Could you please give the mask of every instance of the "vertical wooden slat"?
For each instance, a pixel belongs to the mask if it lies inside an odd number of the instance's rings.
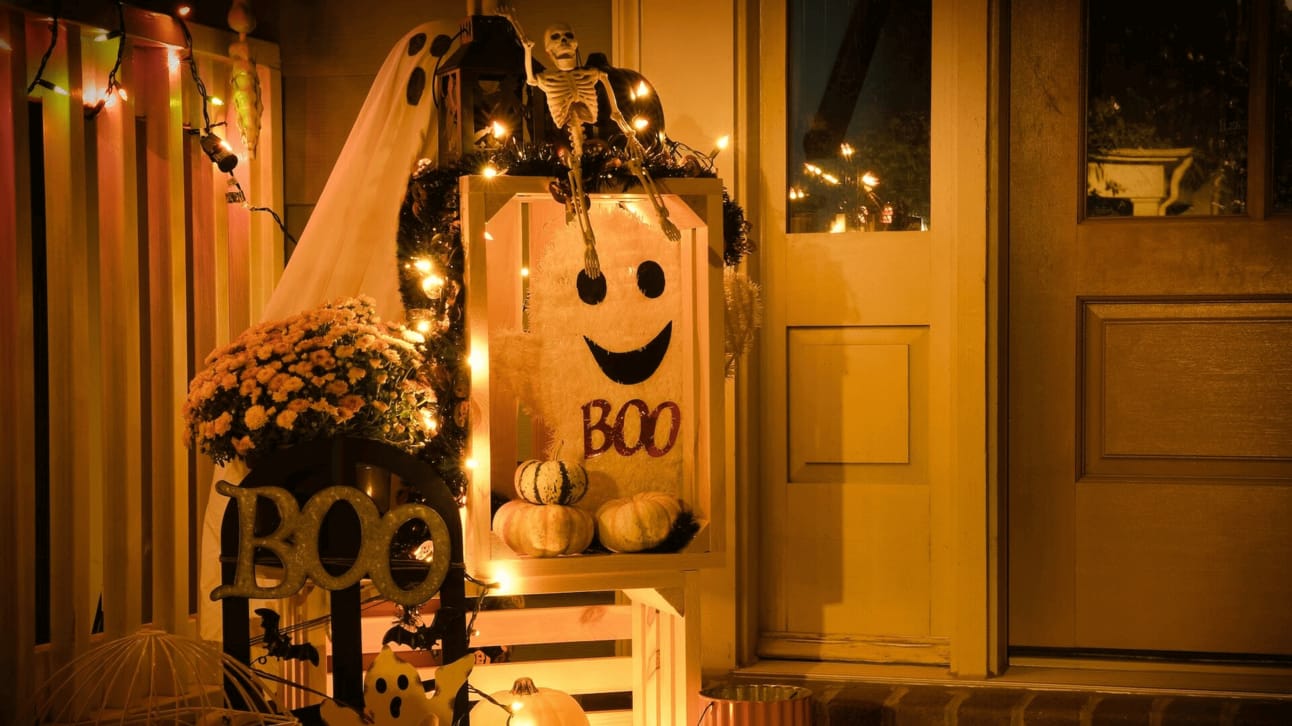
[[[0,591],[0,618],[8,635],[0,646],[0,713],[14,713],[22,696],[32,690],[32,656],[35,639],[34,595],[35,557],[35,481],[33,420],[35,405],[31,352],[26,346],[10,344],[0,347],[0,427],[0,476],[7,484],[0,488],[0,507],[10,513],[10,524],[0,532],[0,558],[9,563],[10,585]],[[16,11],[0,11],[0,38],[6,39],[12,51],[0,54],[0,341],[29,341],[33,339],[31,264],[31,189],[24,180],[29,179],[26,79],[26,36],[23,16]]]
[[[85,161],[83,151],[84,117],[79,103],[74,98],[46,91],[42,95],[45,144],[45,183],[48,277],[50,478],[51,648],[55,660],[61,662],[88,646],[94,604],[89,593],[90,509],[88,505],[96,432],[89,418],[95,392],[83,366],[96,364],[90,346],[90,302],[86,299],[89,277],[85,217]],[[65,24],[43,76],[64,88],[80,88],[80,52],[77,34]],[[38,20],[29,25],[28,46],[47,43],[48,24]]]
[[[110,424],[103,427],[105,490],[104,517],[112,525],[106,528],[103,547],[107,572],[104,585],[105,632],[111,637],[127,634],[140,625],[142,609],[139,582],[142,576],[141,552],[134,546],[131,533],[138,533],[142,446],[139,425],[141,414],[140,331],[138,310],[140,306],[138,195],[135,164],[136,150],[134,103],[117,100],[102,110],[94,120],[98,144],[98,201],[100,264],[101,335],[103,355],[102,401]],[[127,64],[118,72],[130,79],[132,65]],[[115,56],[115,45],[102,51]]]
[[[187,538],[182,517],[177,524],[175,514],[186,509],[186,492],[175,484],[187,481],[187,461],[179,452],[178,402],[182,400],[187,353],[183,195],[184,189],[181,68],[169,66],[164,50],[138,48],[142,62],[136,64],[140,86],[140,110],[145,119],[147,151],[147,189],[140,192],[147,197],[148,309],[149,329],[150,410],[143,413],[150,425],[149,446],[152,453],[151,510],[153,587],[151,595],[153,623],[173,632],[182,632],[180,626],[187,621],[187,588],[187,577],[176,576],[187,563]]]
[[[257,158],[246,160],[246,175],[240,174],[248,194],[248,201],[251,205],[275,210],[281,215],[283,210],[282,147],[276,134],[280,121],[281,97],[281,72],[259,64],[256,69],[260,79],[263,110],[260,123]],[[268,212],[256,212],[251,215],[248,281],[248,300],[252,319],[258,321],[284,266],[284,237],[277,223]],[[236,114],[229,113],[231,126],[235,123]]]

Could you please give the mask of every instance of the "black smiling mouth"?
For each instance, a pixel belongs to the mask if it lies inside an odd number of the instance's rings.
[[[610,380],[625,385],[633,385],[646,380],[657,370],[667,352],[671,338],[671,321],[652,340],[639,349],[622,352],[613,352],[599,346],[586,336],[584,338],[598,366]]]

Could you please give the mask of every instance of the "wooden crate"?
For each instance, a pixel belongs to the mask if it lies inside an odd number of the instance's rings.
[[[698,714],[695,705],[700,683],[699,570],[724,564],[727,518],[724,492],[723,271],[722,186],[718,179],[671,179],[658,182],[672,221],[681,229],[682,311],[675,330],[683,364],[681,399],[694,418],[693,431],[685,438],[680,493],[702,526],[694,539],[680,552],[668,554],[585,554],[551,558],[519,556],[490,531],[491,494],[514,497],[513,474],[518,461],[534,455],[525,442],[532,439],[513,393],[496,384],[497,368],[490,351],[500,331],[524,328],[527,283],[520,271],[536,259],[547,235],[564,224],[565,208],[549,194],[547,178],[465,176],[460,182],[463,244],[466,250],[467,322],[472,369],[470,457],[474,460],[465,516],[466,562],[470,574],[498,585],[498,592],[524,594],[615,590],[623,594],[631,613],[629,672],[634,724],[693,723]],[[592,205],[621,205],[653,223],[654,213],[645,194],[591,194]],[[534,630],[548,627],[548,614],[531,613],[527,621]],[[556,663],[549,669],[558,682],[575,672]],[[621,672],[591,666],[599,674]]]
[[[471,647],[511,646],[512,661],[476,664],[468,681],[486,694],[509,690],[517,678],[528,677],[541,687],[558,689],[574,695],[583,705],[593,726],[693,723],[696,719],[695,696],[700,688],[697,653],[687,647],[688,639],[698,640],[698,618],[683,618],[687,575],[678,573],[673,587],[575,593],[530,592],[514,607],[483,610],[476,619]],[[381,649],[383,636],[394,623],[395,607],[382,603],[364,610],[363,621],[364,663],[369,663]],[[416,653],[396,643],[390,647],[402,658],[414,664],[424,682],[435,678],[436,665],[428,653]],[[428,620],[435,601],[422,609]],[[631,697],[631,709],[624,705],[622,695]],[[539,591],[544,580],[531,581]],[[544,648],[555,643],[565,647]],[[531,652],[520,654],[522,646]]]

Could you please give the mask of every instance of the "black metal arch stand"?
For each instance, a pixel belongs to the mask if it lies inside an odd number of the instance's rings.
[[[450,553],[434,552],[434,558],[450,557],[450,567],[439,592],[440,617],[445,626],[442,642],[443,664],[453,662],[467,653],[465,574],[461,521],[456,500],[433,467],[417,458],[382,442],[355,438],[330,438],[281,450],[256,461],[241,487],[275,486],[291,491],[301,506],[318,490],[337,485],[356,487],[356,467],[367,464],[388,471],[419,492],[423,501],[442,517],[450,533]],[[330,606],[332,643],[333,699],[358,708],[363,706],[363,675],[360,612],[360,585],[331,592]],[[244,664],[250,664],[250,631],[248,598],[228,596],[222,600],[224,652]],[[348,569],[343,553],[357,553],[360,528],[334,523],[331,516],[325,517],[319,536],[320,559],[341,564],[340,573]],[[230,498],[221,526],[221,579],[225,585],[234,582],[239,544],[238,503]],[[266,510],[257,512],[257,535],[266,534],[278,525],[273,506],[266,501]],[[411,585],[421,581],[427,568],[403,562],[395,577],[407,575]],[[465,687],[457,696],[454,713],[465,713],[469,705]],[[244,708],[233,689],[227,689],[232,708]],[[265,531],[261,532],[261,515],[267,517]]]

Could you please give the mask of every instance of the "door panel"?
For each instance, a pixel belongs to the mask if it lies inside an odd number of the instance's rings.
[[[1089,171],[1083,143],[1086,127],[1082,2],[1014,3],[1011,10],[1009,177],[1009,628],[1011,645],[1066,650],[1094,649],[1292,656],[1292,467],[1292,228],[1287,219],[1265,219],[1263,163],[1250,164],[1246,208],[1226,205],[1223,218],[1086,218]],[[1247,135],[1249,160],[1261,159],[1267,131],[1254,128]],[[1173,202],[1120,209],[1190,214]],[[1264,99],[1252,98],[1250,118],[1262,119]],[[1253,52],[1254,77],[1260,77],[1260,54]]]

